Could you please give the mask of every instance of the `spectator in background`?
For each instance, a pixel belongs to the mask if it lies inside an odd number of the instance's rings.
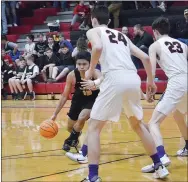
[[[38,65],[40,70],[44,69],[43,68],[46,57],[44,54],[46,49],[48,46],[47,42],[44,40],[44,35],[41,33],[37,35],[38,42],[36,44],[35,42],[34,54],[36,55],[36,59],[35,63]]]
[[[66,44],[62,44],[59,51],[60,66],[57,66],[53,67],[52,78],[52,79],[48,81],[52,82],[56,82],[60,80],[66,76],[67,74],[73,70],[74,70],[75,67],[74,60],[71,55],[71,51],[70,51],[68,46]],[[59,72],[59,76],[58,74]]]
[[[108,7],[109,12],[113,14],[114,22],[114,28],[119,28],[119,16],[122,4],[122,2],[120,1],[112,1],[112,2]]]
[[[24,52],[23,57],[27,56],[29,54],[34,54],[35,47],[35,43],[33,42],[34,40],[34,35],[30,34],[29,35],[28,34],[26,38],[27,44],[26,43],[25,48]]]
[[[187,46],[188,44],[188,9],[186,9],[185,8],[184,13],[185,20],[179,21],[176,23],[176,35],[177,33],[176,37],[180,39],[179,40],[186,44]]]
[[[131,38],[131,37],[129,33],[129,31],[127,27],[122,27],[122,33],[126,35],[130,40]]]
[[[70,52],[74,51],[73,50],[73,47],[70,41],[66,40],[64,36],[63,37],[63,33],[59,34],[59,44],[60,46],[66,44],[66,46],[68,46]]]
[[[15,71],[14,77],[13,77],[8,80],[9,86],[11,93],[13,101],[14,100],[21,100],[23,99],[25,94],[24,92],[24,88],[22,84],[21,85],[21,80],[22,76],[24,73],[26,67],[26,63],[24,59],[24,58],[21,57],[17,63],[18,64]]]
[[[4,85],[8,83],[8,81],[12,76],[13,78],[13,74],[14,68],[13,66],[9,64],[9,60],[7,59],[3,60],[2,59],[2,64],[1,69],[2,81],[1,79],[2,83],[2,88],[4,88]],[[6,99],[7,95],[6,91],[3,89],[2,92],[4,99]]]
[[[13,62],[9,54],[6,54],[5,50],[3,48],[1,51],[1,60],[6,60],[4,59],[8,60],[10,65],[13,65]]]
[[[72,30],[73,25],[78,21],[80,21],[84,24],[81,24],[79,28],[81,29],[84,27],[82,27],[85,23],[86,25],[89,17],[88,18],[89,11],[89,7],[85,5],[84,6],[84,2],[83,0],[79,2],[79,3],[74,9],[73,15],[74,15],[71,23],[70,30]]]
[[[32,55],[28,55],[26,56],[27,66],[23,74],[21,79],[21,83],[24,84],[26,83],[29,90],[29,93],[26,92],[24,98],[25,99],[28,94],[30,96],[30,100],[35,100],[35,92],[33,90],[33,84],[37,82],[38,82],[39,69],[37,65],[34,62],[34,56]]]
[[[145,31],[144,31],[143,27],[139,24],[138,24],[134,26],[134,37],[135,35],[133,42],[134,44],[144,52],[147,54],[148,54],[148,50],[150,46],[154,41],[153,42],[153,37]],[[133,56],[132,55],[132,59],[137,69],[141,66],[139,64],[139,59]]]
[[[47,79],[51,79],[52,77],[52,75],[53,67],[56,66],[60,65],[60,61],[58,57],[57,57],[55,53],[53,53],[52,49],[48,47],[48,49],[47,47],[45,51],[46,57],[45,62],[43,62],[43,68],[41,72],[42,72],[42,75],[45,82],[47,82]]]
[[[10,55],[12,60],[14,61],[19,58],[20,54],[20,52],[18,50],[18,45],[12,42],[9,42],[7,39],[6,35],[2,35],[1,37],[1,41],[2,49],[4,49],[7,55],[8,54]]]
[[[38,42],[35,44],[35,49],[34,47],[35,53],[38,57],[44,56],[44,53],[46,49],[48,46],[47,42],[44,40],[44,35],[41,33],[37,35]]]
[[[1,38],[1,40],[2,48],[5,49],[6,54],[7,53],[11,53],[9,52],[13,51],[13,53],[16,53],[18,49],[18,45],[16,43],[10,42],[7,40],[7,36],[6,35],[2,35]]]
[[[153,39],[153,37],[145,31],[144,31],[143,27],[139,24],[138,24],[134,26],[134,37],[135,35],[133,42],[137,47],[141,49],[142,48],[146,48],[148,49],[150,45],[154,42]]]
[[[78,52],[87,51],[88,51],[88,45],[86,39],[82,37],[80,37],[77,41],[76,47],[74,49],[72,53],[72,57],[76,57],[78,53]]]
[[[57,54],[59,50],[59,44],[58,43],[54,41],[54,39],[53,35],[49,35],[47,39],[48,43],[48,47],[53,50],[54,53]]]
[[[14,26],[18,26],[17,23],[16,7],[16,5],[17,2],[16,1],[6,1],[6,13],[9,23],[10,24]]]
[[[7,25],[6,10],[6,6],[5,1],[2,1],[1,4],[1,14],[2,28],[2,35],[6,35],[8,31]]]
[[[61,1],[55,1],[53,3],[53,7],[55,8],[59,8],[59,2],[60,2],[61,6],[61,11],[69,10],[68,9],[68,2],[63,0]]]

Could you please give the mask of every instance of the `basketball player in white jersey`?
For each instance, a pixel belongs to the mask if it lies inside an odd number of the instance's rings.
[[[146,150],[151,157],[154,163],[155,172],[154,175],[155,178],[164,178],[169,174],[168,170],[163,166],[157,153],[154,142],[149,132],[141,121],[143,118],[143,112],[140,101],[140,88],[141,82],[140,78],[137,74],[137,71],[131,59],[131,54],[137,57],[142,61],[148,77],[147,82],[147,94],[149,98],[156,93],[156,87],[152,75],[151,64],[147,55],[135,46],[133,44],[127,37],[120,32],[109,28],[107,26],[109,19],[109,13],[107,8],[103,6],[98,6],[91,12],[91,19],[93,28],[87,32],[87,37],[91,43],[92,47],[91,64],[89,69],[86,73],[86,79],[90,79],[98,61],[100,61],[102,74],[104,78],[101,84],[95,81],[95,84],[100,84],[100,92],[92,109],[89,122],[88,131],[88,150],[89,170],[89,174],[87,178],[82,181],[89,182],[100,182],[101,180],[98,175],[98,171],[100,154],[100,133],[107,121],[117,122],[120,116],[122,107],[123,106],[126,114],[134,131],[136,132],[141,139]]]
[[[160,17],[153,22],[152,26],[155,37],[157,41],[150,46],[149,51],[150,60],[152,65],[152,71],[153,77],[155,77],[156,67],[156,63],[158,63],[168,77],[168,82],[166,90],[164,95],[162,99],[158,104],[155,109],[152,115],[151,119],[149,123],[149,128],[151,135],[152,135],[156,145],[159,157],[164,165],[169,165],[170,161],[165,152],[163,144],[162,136],[160,132],[160,125],[163,120],[173,111],[174,117],[176,121],[180,131],[185,141],[185,147],[177,152],[177,155],[182,156],[188,156],[188,127],[185,120],[185,116],[187,113],[187,71],[188,49],[187,45],[179,41],[168,36],[170,29],[169,19],[162,17]],[[143,168],[142,167],[142,172],[153,172],[153,165],[149,165]]]

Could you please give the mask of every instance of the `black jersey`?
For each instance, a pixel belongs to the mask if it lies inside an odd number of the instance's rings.
[[[80,82],[82,82],[82,79],[80,73],[77,68],[74,71],[75,76],[76,80],[75,87],[75,92],[73,97],[73,101],[75,99],[84,99],[91,100],[95,100],[98,95],[99,91],[99,90],[92,91],[90,90],[83,89]]]

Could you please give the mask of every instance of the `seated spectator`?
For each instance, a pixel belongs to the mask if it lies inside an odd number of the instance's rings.
[[[64,34],[60,34],[59,37],[59,44],[60,46],[64,44],[66,44],[68,47],[70,52],[73,52],[73,47],[70,41],[66,40],[63,35]]]
[[[59,50],[59,44],[58,43],[54,41],[54,39],[53,35],[49,35],[47,39],[48,43],[48,47],[52,49],[55,54],[57,54]]]
[[[88,17],[90,10],[89,12],[89,7],[85,5],[84,4],[84,0],[81,1],[79,3],[74,9],[73,16],[74,14],[71,24],[70,29],[71,31],[73,26],[76,22],[80,21],[81,23],[80,27],[79,28],[81,29],[86,28],[82,26],[87,25],[87,21],[89,20],[89,15]]]
[[[16,76],[14,76],[8,80],[9,86],[11,93],[13,101],[14,100],[21,100],[23,99],[25,94],[23,89],[24,89],[23,85],[21,85],[21,80],[22,76],[24,73],[26,66],[26,61],[21,57],[17,63],[16,69],[14,75]]]
[[[4,85],[8,83],[9,78],[13,77],[14,66],[13,68],[13,66],[9,64],[9,60],[7,59],[3,60],[2,59],[2,64],[1,69],[2,81],[1,79],[2,83],[3,88],[2,86],[3,89],[4,87]],[[4,89],[1,91],[3,91],[3,95],[6,100],[6,93]]]
[[[65,44],[63,45],[61,45],[59,53],[61,54],[59,54],[60,62],[60,66],[57,66],[53,67],[52,78],[52,79],[48,81],[51,82],[56,82],[60,80],[66,76],[67,74],[73,70],[74,70],[75,67],[74,60],[71,55],[71,53],[68,46]],[[59,76],[58,74],[59,72]]]
[[[43,63],[45,62],[46,56],[44,55],[45,51],[48,46],[47,42],[44,40],[44,35],[41,33],[37,35],[38,42],[35,44],[34,52],[37,57],[35,63],[38,65],[40,70],[42,70],[43,66],[44,66]]]
[[[1,38],[1,40],[2,48],[5,49],[6,54],[7,53],[10,53],[12,50],[14,54],[15,53],[18,51],[18,45],[16,43],[10,42],[8,40],[6,35],[2,35]]]
[[[27,66],[21,79],[21,83],[23,86],[26,82],[29,92],[29,93],[26,92],[24,98],[25,99],[28,94],[30,97],[30,100],[35,100],[35,92],[33,90],[33,84],[37,82],[38,82],[39,69],[37,65],[34,62],[34,56],[32,55],[28,55],[26,56]]]
[[[131,37],[129,33],[129,31],[127,27],[122,27],[122,33],[126,35],[130,40],[131,38]]]
[[[52,77],[52,75],[53,67],[56,66],[60,65],[60,61],[58,57],[57,57],[55,53],[54,54],[51,48],[46,48],[46,53],[45,51],[46,57],[45,62],[43,63],[44,65],[42,71],[41,70],[43,78],[46,83],[47,81],[47,79],[51,79]]]
[[[149,47],[154,41],[153,42],[153,37],[145,31],[144,31],[143,27],[139,24],[138,24],[134,26],[134,34],[135,38],[134,38],[133,42],[136,46],[140,48],[144,47],[149,48]]]
[[[26,43],[25,48],[24,52],[23,57],[27,56],[29,54],[34,54],[35,45],[34,40],[34,35],[30,34],[29,35],[28,34],[26,38],[27,44]]]
[[[145,31],[144,31],[143,27],[139,24],[138,24],[134,26],[134,36],[135,36],[133,40],[133,43],[139,48],[143,51],[148,54],[148,50],[150,45],[154,42],[153,37]],[[133,61],[137,69],[140,67],[139,64],[139,59],[135,58],[137,57],[132,56]]]
[[[176,37],[180,39],[179,40],[186,44],[187,46],[188,44],[188,9],[185,9],[184,14],[185,20],[179,21],[177,22],[176,27],[176,33],[177,33]]]
[[[44,35],[41,33],[37,35],[38,42],[35,44],[35,49],[34,47],[35,53],[38,57],[44,56],[44,53],[46,49],[48,46],[47,42],[44,40]]]
[[[6,54],[5,49],[2,49],[1,52],[1,59],[3,60],[8,59],[9,63],[9,65],[12,65],[13,67],[13,62],[9,54]]]
[[[5,2],[6,4],[6,14],[8,19],[9,25],[10,23],[12,27],[12,24],[14,26],[18,26],[17,23],[16,7],[16,5],[17,2],[15,1],[7,1]]]
[[[75,56],[79,53],[78,52],[86,51],[90,51],[88,49],[88,45],[86,39],[82,37],[80,37],[77,41],[76,47],[74,49],[72,53],[72,57],[77,57]]]
[[[112,1],[110,5],[108,7],[109,12],[113,14],[114,22],[114,28],[119,28],[119,16],[122,4],[122,2],[120,1]]]

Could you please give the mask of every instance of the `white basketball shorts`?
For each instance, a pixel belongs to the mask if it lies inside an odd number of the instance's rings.
[[[140,78],[137,74],[136,72],[132,71],[120,70],[116,70],[105,74],[104,79],[100,86],[100,92],[93,106],[90,117],[93,119],[103,121],[110,121],[117,122],[119,119],[121,114],[122,108],[123,107],[128,118],[131,116],[134,116],[141,120],[143,116],[143,112],[140,99],[141,99],[140,90],[141,82]]]
[[[186,114],[187,112],[187,75],[185,74],[181,74],[183,75],[178,75],[172,78],[168,81],[167,87],[164,95],[162,99],[157,105],[155,109],[156,110],[166,115],[167,115],[176,110],[180,111],[182,114]]]

